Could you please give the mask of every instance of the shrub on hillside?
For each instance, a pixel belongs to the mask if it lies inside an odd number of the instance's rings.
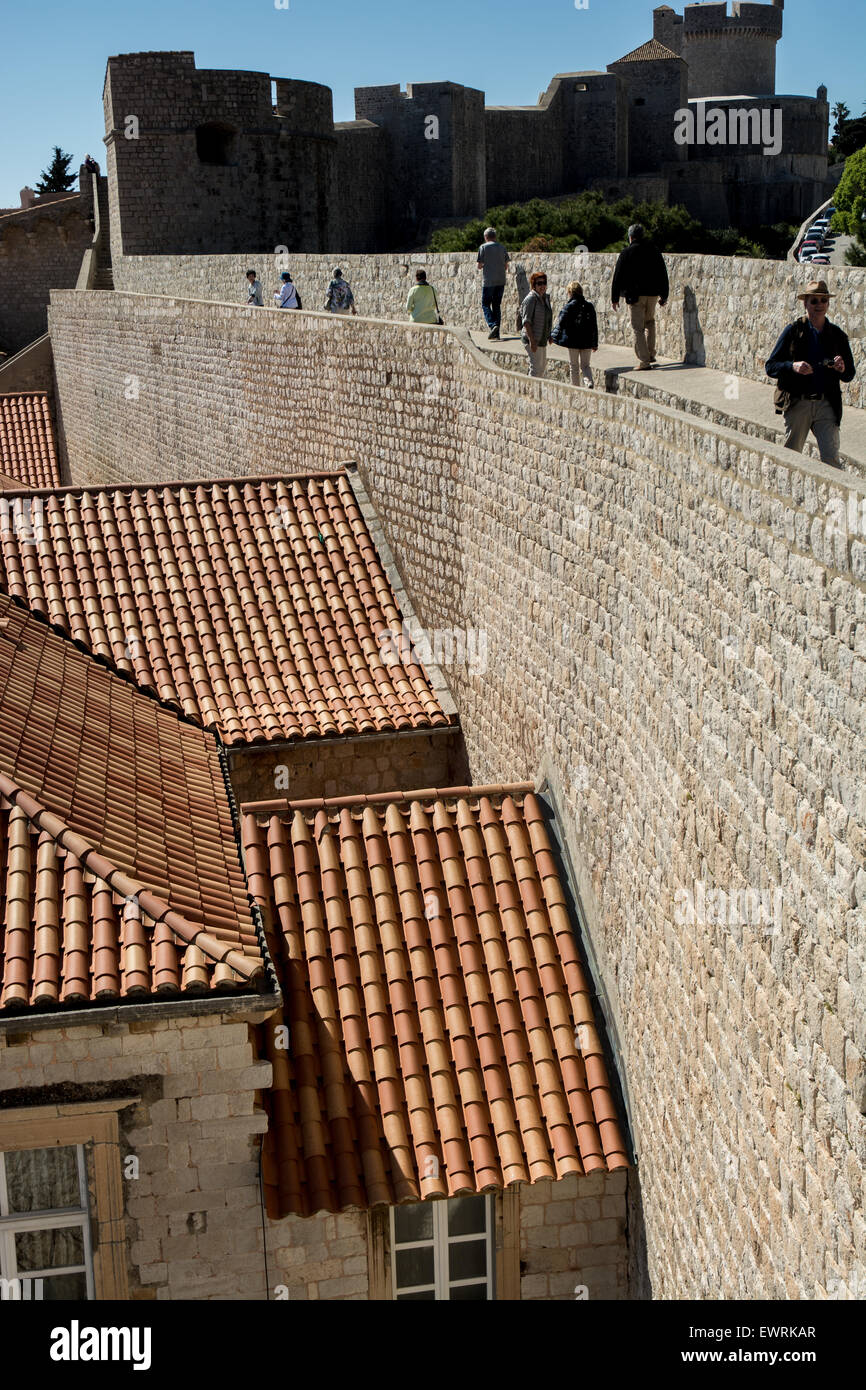
[[[493,224],[500,240],[518,252],[570,252],[581,244],[596,252],[617,252],[627,244],[627,228],[639,220],[662,251],[669,252],[751,256],[784,259],[798,229],[780,222],[772,227],[707,229],[682,206],[647,202],[636,203],[630,197],[608,202],[600,191],[589,191],[556,203],[537,198],[525,203],[490,208],[482,219],[475,219],[461,226],[440,229],[433,234],[429,248],[431,252],[474,251],[480,245],[486,227]]]

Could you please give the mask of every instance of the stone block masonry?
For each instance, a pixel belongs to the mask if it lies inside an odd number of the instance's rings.
[[[628,1174],[623,1169],[615,1173],[600,1173],[520,1186],[520,1284],[522,1300],[567,1301],[623,1300],[629,1297],[626,1198]]]
[[[75,481],[315,468],[356,457],[422,627],[485,629],[488,657],[486,673],[449,672],[475,782],[513,781],[548,769],[600,972],[620,1039],[638,1159],[651,1291],[655,1297],[813,1297],[865,1277],[866,1026],[861,1008],[866,894],[866,787],[863,780],[866,604],[865,484],[793,453],[642,401],[537,381],[493,368],[459,331],[136,296],[62,292],[52,301],[51,324],[61,409]],[[741,910],[746,889],[782,902],[766,921]],[[138,401],[124,401],[123,380],[131,372],[141,377]]]
[[[432,786],[466,785],[465,751],[459,727],[429,731],[411,730],[391,735],[300,741],[293,744],[257,745],[227,749],[230,780],[238,803],[285,798],[299,800],[317,796],[333,797]]]
[[[667,260],[671,284],[671,299],[657,314],[660,356],[684,360],[767,384],[768,394],[773,388],[763,369],[782,328],[803,311],[795,295],[813,275],[809,268],[786,262],[692,255],[668,255]],[[436,289],[445,323],[471,328],[482,328],[480,277],[474,252],[404,256],[311,255],[291,254],[287,261],[307,309],[321,308],[333,266],[339,264],[353,287],[359,314],[388,319],[405,319],[404,305],[417,267],[423,266]],[[269,294],[280,279],[273,257],[244,255],[228,256],[127,256],[115,262],[115,287],[126,291],[236,303],[246,300],[245,268],[255,265]],[[632,345],[627,305],[614,312],[608,298],[616,257],[598,252],[581,257],[566,253],[512,254],[513,264],[503,305],[504,330],[510,334],[519,300],[513,270],[518,265],[547,273],[554,310],[563,306],[567,283],[577,278],[597,309],[601,342]],[[835,295],[829,315],[850,335],[857,371],[854,381],[841,389],[847,404],[866,408],[866,269],[832,268],[827,278]]]
[[[0,1032],[0,1090],[4,1103],[39,1105],[59,1094],[86,1107],[88,1088],[101,1099],[127,1082],[136,1096],[120,1112],[120,1143],[124,1180],[119,1216],[125,1229],[130,1298],[137,1299],[264,1299],[265,1281],[257,1155],[267,1118],[256,1104],[256,1092],[270,1084],[270,1064],[256,1061],[250,1039],[250,1022],[258,1022],[268,1013],[252,1001],[249,1014],[183,1013],[168,1018],[158,1006],[151,1018],[102,1022],[96,1010],[81,1026],[58,1019],[56,1027]]]
[[[269,1262],[273,1274],[274,1288],[271,1296],[281,1301],[314,1301],[318,1300],[365,1301],[369,1298],[368,1250],[366,1213],[352,1210],[339,1214],[320,1213],[306,1218],[290,1216],[278,1223],[269,1222]]]

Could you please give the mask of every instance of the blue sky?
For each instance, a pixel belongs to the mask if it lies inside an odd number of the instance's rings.
[[[556,72],[601,68],[651,37],[653,0],[589,0],[588,9],[575,9],[574,0],[362,0],[289,0],[289,9],[276,10],[274,0],[81,0],[77,2],[5,0],[0,75],[4,114],[4,138],[0,152],[0,206],[17,206],[23,184],[35,185],[56,143],[73,154],[75,169],[89,150],[105,167],[101,94],[107,56],[115,53],[163,49],[192,49],[200,67],[245,69],[322,82],[334,91],[335,119],[352,119],[354,86],[449,79],[485,91],[488,104],[532,104]],[[843,99],[858,116],[866,100],[866,78],[861,57],[866,49],[866,3],[857,0],[785,0],[785,35],[777,51],[777,92],[813,94],[821,81],[827,85],[831,104]],[[681,13],[683,0],[668,0]]]

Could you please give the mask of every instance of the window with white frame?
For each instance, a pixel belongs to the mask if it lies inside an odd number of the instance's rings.
[[[51,1300],[85,1300],[94,1298],[93,1264],[85,1151],[82,1144],[44,1148],[20,1149],[0,1153],[0,1294],[5,1298],[27,1298]]]
[[[390,1215],[392,1284],[393,1298],[398,1301],[447,1300],[494,1300],[494,1206],[492,1197],[471,1195],[444,1200],[430,1200],[420,1203],[392,1207]]]

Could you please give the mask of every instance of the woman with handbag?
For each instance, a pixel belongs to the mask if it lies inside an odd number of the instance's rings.
[[[443,320],[439,312],[435,289],[427,282],[426,271],[420,269],[415,272],[416,284],[410,292],[407,298],[406,309],[413,322],[431,324],[442,324]]]
[[[281,276],[281,287],[274,294],[274,300],[277,307],[281,309],[300,309],[301,305],[300,297],[288,271],[282,271]]]

